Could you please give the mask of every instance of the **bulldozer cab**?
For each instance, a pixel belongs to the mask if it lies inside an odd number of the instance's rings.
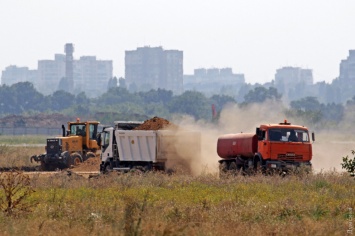
[[[99,122],[97,121],[91,121],[81,122],[78,118],[77,122],[68,122],[68,136],[81,136],[83,145],[84,146],[89,149],[99,149],[96,139],[97,134],[98,132],[98,128]]]

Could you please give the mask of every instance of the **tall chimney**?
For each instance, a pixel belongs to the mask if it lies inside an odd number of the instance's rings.
[[[70,91],[67,92],[72,92],[73,90],[74,85],[73,74],[73,58],[74,46],[72,43],[68,43],[66,44],[65,44],[66,62],[65,76],[67,81],[68,81],[69,89]]]

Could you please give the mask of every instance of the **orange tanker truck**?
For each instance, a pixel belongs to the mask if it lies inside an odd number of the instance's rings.
[[[263,172],[272,171],[279,171],[282,173],[286,173],[292,170],[296,170],[301,167],[311,168],[312,150],[312,144],[307,127],[297,125],[293,125],[286,120],[282,123],[276,124],[267,124],[261,125],[256,129],[256,133],[248,133],[226,134],[219,137],[217,144],[217,152],[220,158],[220,173],[254,172],[259,170]],[[313,132],[312,134],[312,141],[315,140]]]

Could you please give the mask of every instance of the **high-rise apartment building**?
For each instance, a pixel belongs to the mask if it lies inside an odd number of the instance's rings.
[[[46,95],[50,94],[58,90],[58,86],[61,79],[65,77],[65,70],[66,66],[65,61],[65,55],[61,54],[55,54],[54,60],[39,60],[38,63],[38,78],[37,80],[38,82],[35,87],[40,92]]]
[[[97,60],[95,56],[82,56],[79,60],[75,60],[73,56],[74,48],[72,44],[65,44],[65,50],[66,54],[55,54],[54,60],[38,60],[38,70],[30,70],[26,67],[8,66],[2,73],[2,84],[6,84],[10,85],[19,82],[27,81],[32,82],[38,91],[46,95],[51,94],[59,89],[64,89],[59,86],[62,79],[66,79],[65,91],[75,93],[85,92],[88,97],[94,97],[106,92],[107,90],[108,82],[113,76],[113,65],[112,60]]]
[[[313,74],[311,69],[304,69],[297,67],[283,67],[276,70],[275,78],[275,82],[274,84],[279,93],[281,93],[284,101],[286,102],[299,99],[305,96],[311,96],[307,88],[313,85]]]
[[[147,91],[151,89],[159,89],[171,90],[175,94],[181,94],[183,91],[183,52],[178,50],[165,50],[161,47],[149,47],[140,47],[135,50],[125,52],[125,77],[127,86],[130,90],[143,91]]]
[[[113,78],[113,65],[111,60],[97,60],[95,56],[83,56],[78,60],[74,60],[74,85],[75,91],[80,92],[85,92],[87,96],[92,97],[97,96],[97,94],[101,94],[107,91],[109,79]]]
[[[349,55],[346,60],[342,60],[340,64],[340,69],[339,80],[341,84],[346,86],[355,84],[355,50],[349,50]]]
[[[37,70],[31,70],[27,67],[18,67],[14,65],[13,65],[6,67],[2,72],[1,80],[1,84],[5,84],[9,86],[10,86],[15,83],[28,81],[34,84],[38,83],[37,82]]]
[[[194,69],[194,75],[184,75],[184,90],[192,90],[201,92],[209,96],[216,94],[220,94],[229,95],[234,97],[237,92],[241,86],[245,83],[245,79],[244,74],[237,74],[233,73],[232,68],[212,68],[206,69],[204,68]]]
[[[313,83],[313,77],[312,70],[310,69],[304,69],[297,67],[284,67],[282,68],[277,70],[275,76],[275,85],[284,84],[291,86],[291,87],[297,84],[302,83],[306,84],[307,85],[312,85]]]

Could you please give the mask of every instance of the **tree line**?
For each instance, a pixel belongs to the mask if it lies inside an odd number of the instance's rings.
[[[275,88],[256,87],[244,95],[244,101],[238,104],[233,97],[226,95],[214,95],[211,97],[207,97],[202,93],[194,91],[186,91],[180,95],[175,95],[170,91],[161,89],[144,92],[129,92],[125,87],[111,87],[107,92],[96,98],[88,98],[84,92],[75,95],[63,90],[59,90],[51,94],[46,96],[38,92],[30,82],[20,82],[10,86],[4,85],[0,86],[0,116],[5,116],[11,114],[21,114],[28,115],[36,113],[51,113],[58,112],[68,115],[95,118],[103,122],[112,120],[143,120],[155,116],[163,117],[168,119],[175,115],[189,115],[198,120],[202,119],[210,121],[214,119],[212,110],[212,104],[215,106],[217,115],[228,104],[236,104],[240,106],[247,106],[254,103],[262,103],[267,100],[271,100],[281,102],[281,96]],[[285,108],[285,112],[290,116],[296,116],[301,117],[313,124],[320,122],[338,122],[342,120],[346,109],[355,105],[355,95],[352,100],[347,102],[345,105],[332,103],[328,104],[321,104],[316,97],[306,97],[295,101],[291,101],[288,107]]]

